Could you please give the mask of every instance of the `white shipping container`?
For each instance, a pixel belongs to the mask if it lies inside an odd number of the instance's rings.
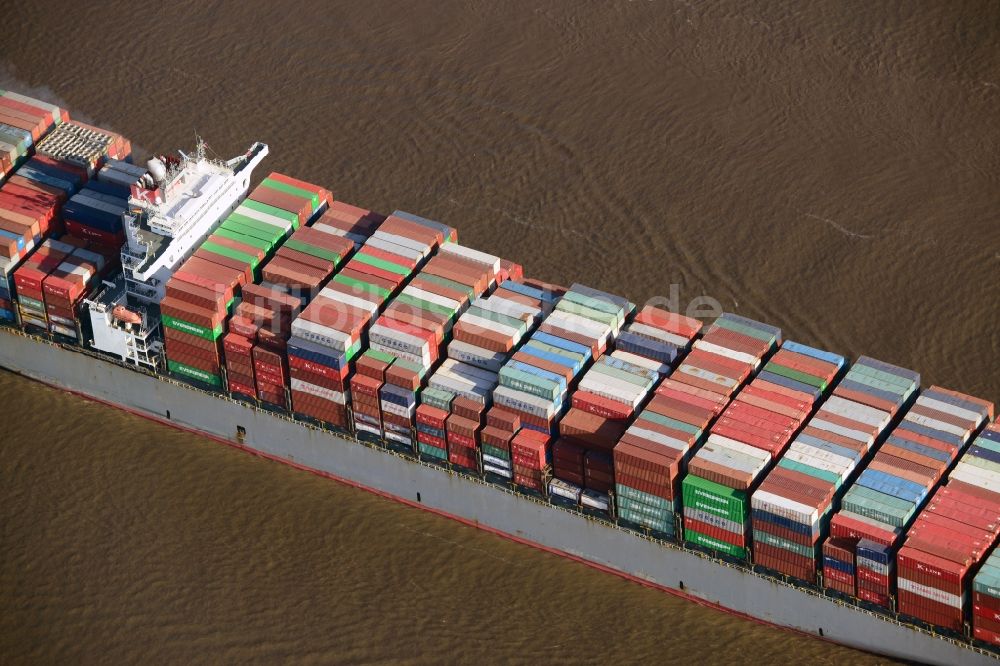
[[[509,479],[512,478],[512,474],[509,469],[498,467],[500,466],[484,464],[484,470],[504,477]]]
[[[493,392],[493,399],[496,404],[509,407],[545,419],[551,418],[556,410],[556,404],[528,393],[503,386],[497,386]]]
[[[977,425],[981,423],[984,418],[982,414],[946,403],[932,398],[926,395],[922,395],[917,398],[916,403],[927,408],[951,414],[957,417],[969,420]]]
[[[713,433],[708,436],[707,441],[743,454],[756,460],[761,463],[767,463],[772,459],[768,452],[762,450],[734,439]]]
[[[661,362],[632,353],[619,350],[612,352],[611,357],[630,364],[639,366],[657,373],[659,375],[667,375],[670,371],[670,366]]]
[[[452,254],[470,261],[474,263],[486,266],[491,272],[491,279],[500,271],[501,258],[454,243],[444,243],[439,250],[439,254]]]
[[[419,262],[425,255],[426,246],[419,242],[411,241],[406,244],[399,242],[390,242],[385,236],[391,236],[383,232],[381,237],[378,232],[365,241],[365,245],[414,261]]]
[[[696,340],[693,344],[694,348],[710,353],[726,357],[739,362],[745,363],[756,369],[761,361],[755,356],[747,353],[734,350],[702,340]]]
[[[969,431],[964,428],[925,416],[909,412],[904,418],[904,420],[926,427],[943,432],[952,434],[965,439],[970,435]]]
[[[461,363],[452,359],[446,359],[440,366],[440,370],[454,373],[458,376],[484,380],[491,382],[496,383],[497,379],[495,373]]]
[[[368,243],[376,247],[372,242],[387,244],[382,249],[400,256],[405,256],[415,251],[419,257],[423,257],[429,252],[430,248],[426,243],[402,235],[389,233],[381,230],[376,230],[369,239]],[[403,253],[408,250],[407,254]]]
[[[812,507],[764,490],[758,490],[751,496],[751,506],[755,509],[767,511],[772,514],[788,518],[794,521],[811,525],[817,521],[819,516],[819,511],[816,507]]]
[[[327,388],[315,385],[296,378],[290,378],[290,389],[293,390],[303,392],[340,404],[346,404],[346,397],[344,393]]]
[[[866,446],[870,446],[874,439],[871,434],[852,429],[827,421],[822,418],[822,412],[819,412],[808,422],[809,426],[844,436],[866,444]]]
[[[1000,492],[1000,480],[996,473],[972,465],[962,460],[949,475],[950,479],[961,481],[995,492]]]
[[[497,295],[486,298],[477,299],[473,304],[485,310],[523,320],[529,319],[533,322],[537,322],[541,315],[541,309],[510,300]]]
[[[597,376],[589,373],[579,382],[579,389],[582,389],[616,402],[624,404],[634,409],[641,403],[645,394],[641,390],[633,391],[603,381],[603,377]]]
[[[320,291],[320,296],[366,311],[373,319],[378,313],[379,305],[371,301],[352,295],[347,294],[327,287]]]
[[[607,342],[612,335],[612,329],[606,325],[573,313],[556,310],[549,314],[544,323],[550,323],[603,344]]]
[[[821,411],[828,411],[834,414],[853,420],[868,424],[881,430],[890,421],[891,417],[888,413],[832,394],[823,405]]]
[[[343,352],[355,342],[350,335],[334,329],[308,320],[300,316],[292,322],[291,329],[292,334],[303,339],[337,351]]]
[[[352,233],[322,222],[316,222],[312,227],[312,228],[329,234],[348,238],[350,240],[355,243],[356,249],[363,245],[367,240],[367,237],[360,234]]]
[[[235,213],[279,228],[287,233],[292,227],[291,221],[266,212],[260,211],[243,204],[235,209]]]
[[[733,470],[748,473],[755,476],[757,471],[762,467],[760,461],[735,451],[712,443],[706,442],[697,453],[695,458],[711,462]]]
[[[369,329],[369,340],[373,343],[377,343],[392,349],[396,349],[420,357],[429,352],[430,346],[429,341],[419,337],[385,325],[379,320]]]
[[[681,348],[685,348],[690,344],[690,340],[680,335],[638,322],[632,322],[627,326],[625,330],[650,339],[657,340],[675,345]]]
[[[794,442],[789,448],[784,457],[796,462],[818,466],[818,463],[828,463],[826,467],[817,467],[828,471],[835,471],[845,469],[851,469],[855,464],[853,460],[828,451],[799,442]]]
[[[659,432],[646,429],[636,425],[634,425],[628,428],[627,432],[635,436],[651,442],[659,444],[667,448],[685,453],[689,450],[690,446],[687,442],[669,437]]]
[[[515,328],[480,317],[469,312],[467,312],[461,316],[462,325],[474,327],[480,331],[494,331],[500,334],[519,340],[521,336],[520,332]]]
[[[453,340],[447,347],[448,356],[452,359],[494,372],[498,372],[503,366],[507,359],[506,354],[487,350],[459,340]]]
[[[925,598],[954,608],[963,609],[965,606],[965,593],[961,596],[957,595],[935,588],[929,587],[907,579],[901,576],[898,579],[898,588]]]
[[[454,313],[459,312],[464,309],[462,303],[456,300],[447,298],[418,288],[411,285],[404,288],[401,292],[415,298],[444,307]]]

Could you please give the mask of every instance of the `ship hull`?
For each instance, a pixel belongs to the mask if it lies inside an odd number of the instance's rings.
[[[136,371],[90,355],[5,330],[0,330],[0,366],[47,384],[176,427],[451,518],[739,616],[866,651],[914,661],[939,664],[997,664],[996,655],[818,594],[681,547],[649,540],[608,523],[462,475],[378,447],[357,441],[164,378]]]

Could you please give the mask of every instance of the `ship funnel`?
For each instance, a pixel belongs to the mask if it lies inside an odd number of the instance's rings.
[[[148,170],[158,185],[162,183],[166,180],[166,166],[161,159],[154,157],[149,159],[146,166]]]

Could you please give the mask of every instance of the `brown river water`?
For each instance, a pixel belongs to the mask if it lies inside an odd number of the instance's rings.
[[[780,325],[789,338],[855,356],[863,353],[920,371],[925,381],[1000,400],[1000,298],[1000,3],[730,2],[261,2],[83,3],[30,1],[4,6],[0,47],[0,85],[65,104],[76,116],[119,131],[145,152],[192,148],[196,132],[223,158],[239,154],[255,139],[271,145],[264,167],[329,186],[338,198],[383,211],[407,209],[457,226],[463,243],[523,262],[528,275],[561,283],[580,281],[641,301],[673,291],[681,307],[702,295],[737,313]],[[0,373],[0,653],[6,663],[244,662],[349,663],[531,662],[880,663],[884,660],[723,614],[452,522]]]

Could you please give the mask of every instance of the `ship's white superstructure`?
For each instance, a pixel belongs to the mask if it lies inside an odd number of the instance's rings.
[[[150,160],[151,178],[146,182],[133,185],[129,201],[130,209],[124,220],[126,244],[122,249],[122,264],[128,293],[140,301],[157,304],[165,295],[165,285],[171,275],[239,204],[248,191],[252,169],[268,154],[268,146],[257,142],[242,156],[226,163],[207,159],[201,144],[195,157],[182,156],[181,160]]]
[[[140,365],[156,369],[159,362],[161,345],[154,334],[159,326],[158,303],[166,296],[166,283],[177,269],[241,202],[248,192],[252,171],[269,152],[266,144],[256,143],[242,156],[223,162],[206,158],[203,145],[200,141],[196,154],[190,157],[181,153],[180,158],[153,158],[148,163],[149,174],[131,187],[128,210],[122,217],[127,240],[121,251],[123,278],[115,283],[107,283],[101,293],[87,303],[94,347]]]

